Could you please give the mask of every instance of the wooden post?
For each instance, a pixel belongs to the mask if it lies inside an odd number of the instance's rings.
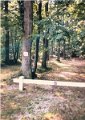
[[[19,79],[19,91],[23,91],[23,87],[24,89],[23,84],[24,76],[20,76]]]

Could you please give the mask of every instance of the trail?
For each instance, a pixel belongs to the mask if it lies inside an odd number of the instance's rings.
[[[53,58],[48,62],[48,66],[52,68],[53,69],[49,71],[41,74],[40,77],[40,79],[56,80],[59,80],[64,81],[62,80],[67,81],[80,81],[78,82],[82,81],[80,82],[85,82],[85,60],[75,59],[69,60],[65,60],[61,59],[61,62],[59,62],[55,59],[57,58]]]

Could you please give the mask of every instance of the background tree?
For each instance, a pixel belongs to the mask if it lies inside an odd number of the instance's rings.
[[[43,41],[43,51],[42,64],[42,68],[46,69],[47,68],[47,64],[46,64],[48,57],[48,39],[46,38],[46,34],[48,34],[49,30],[48,28],[46,32],[45,30]],[[47,18],[48,16],[48,1],[45,5],[45,14]]]
[[[23,0],[19,0],[18,2],[19,6],[20,17],[22,28],[23,32],[24,30],[24,1]]]
[[[38,24],[38,34],[39,34],[36,39],[36,45],[34,46],[36,46],[35,50],[35,54],[34,67],[34,74],[36,72],[38,59],[39,59],[39,45],[40,35],[39,37],[41,29],[40,24]],[[42,10],[42,2],[40,1],[38,5],[38,10],[37,13],[39,22],[42,18],[42,14],[41,16]]]
[[[4,5],[5,9],[4,8],[5,14],[5,63],[8,64],[9,62],[9,29],[8,16],[8,1],[4,1]]]

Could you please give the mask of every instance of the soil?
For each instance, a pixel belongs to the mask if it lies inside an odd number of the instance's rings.
[[[5,66],[7,67],[2,67],[1,74],[1,99],[1,120],[85,120],[85,88],[81,88],[65,87],[56,87],[53,91],[53,87],[49,86],[33,85],[24,85],[25,88],[23,92],[19,92],[18,88],[18,84],[13,83],[12,81],[13,79],[12,78],[19,75],[20,73],[20,66]],[[50,58],[52,59],[48,62],[48,66],[53,69],[51,69],[45,72],[40,73],[39,71],[37,74],[39,79],[57,80],[74,81],[78,81],[85,82],[85,60],[75,59],[69,60],[65,60],[61,59],[61,62],[57,62],[55,58]]]

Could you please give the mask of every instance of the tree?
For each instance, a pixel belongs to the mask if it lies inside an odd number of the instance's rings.
[[[18,2],[19,6],[20,18],[22,26],[23,32],[24,30],[24,1],[20,0]]]
[[[38,36],[36,40],[36,46],[35,51],[35,55],[34,68],[34,74],[36,72],[38,59],[39,55],[38,56],[39,50],[39,44],[40,36]],[[38,12],[37,13],[39,21],[42,19],[42,14],[41,16],[42,8],[42,2],[40,1],[38,5]],[[38,34],[40,34],[40,31],[41,27],[40,29],[40,23],[38,26]]]
[[[26,79],[27,78],[31,78],[32,77],[31,64],[31,38],[33,26],[33,2],[31,1],[24,1],[24,39],[22,45],[22,72]]]
[[[66,48],[66,41],[67,40],[63,39],[63,58],[66,59],[65,46]]]
[[[51,53],[49,54],[53,55],[53,46],[54,44],[52,39],[51,44]]]
[[[47,68],[47,64],[46,64],[48,57],[48,39],[46,38],[46,34],[48,34],[49,30],[49,28],[45,34],[44,32],[43,45],[43,51],[42,64],[42,68],[46,69]],[[45,5],[45,14],[47,18],[48,16],[48,1]]]
[[[57,56],[57,60],[60,61],[60,38],[58,41],[58,45]]]
[[[8,18],[8,1],[4,1],[5,10],[4,8],[5,14],[5,32],[6,30],[5,37],[5,63],[8,64],[9,62],[9,31]]]

